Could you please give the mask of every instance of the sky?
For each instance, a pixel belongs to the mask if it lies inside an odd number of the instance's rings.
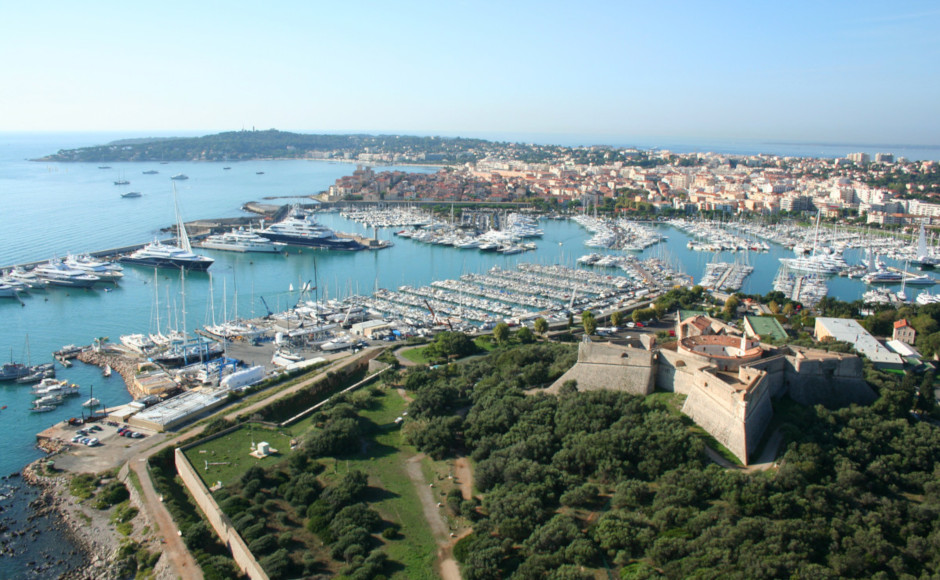
[[[206,133],[253,128],[309,132],[354,132],[476,136],[524,134],[767,140],[930,145],[940,143],[940,4],[933,2],[836,1],[824,2],[578,1],[396,1],[146,2],[10,0],[0,12],[0,131],[101,131]]]

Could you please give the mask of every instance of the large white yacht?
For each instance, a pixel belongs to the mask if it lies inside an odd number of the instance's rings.
[[[68,266],[98,276],[102,281],[109,282],[116,282],[124,277],[123,269],[120,265],[115,263],[96,260],[88,254],[83,254],[76,256],[68,256],[65,261]]]
[[[195,254],[182,248],[155,240],[142,248],[119,259],[122,263],[141,266],[205,271],[215,262],[212,258]]]
[[[36,267],[33,271],[38,277],[46,281],[51,285],[82,288],[89,288],[101,280],[98,276],[89,273],[72,267],[59,260],[54,259],[47,263]]]
[[[272,224],[267,228],[259,231],[258,234],[274,242],[278,242],[286,245],[310,247],[332,250],[357,251],[366,247],[353,239],[339,237],[330,229],[316,222],[314,217],[295,207],[285,219],[279,222]]]
[[[211,235],[207,237],[197,245],[203,248],[228,251],[243,252],[257,252],[274,253],[282,250],[279,246],[267,238],[259,235],[253,231],[247,231],[243,229],[239,229],[223,233]]]

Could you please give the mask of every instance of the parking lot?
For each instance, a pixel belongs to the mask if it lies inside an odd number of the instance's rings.
[[[142,436],[135,438],[117,433],[125,426],[116,422],[100,421],[93,423],[77,426],[60,423],[44,432],[43,435],[67,444],[70,448],[67,452],[61,453],[53,457],[57,468],[76,473],[97,473],[119,467],[134,454],[163,440],[164,436],[136,428],[131,429]],[[72,442],[76,438],[95,438],[99,441],[93,447],[78,441]]]

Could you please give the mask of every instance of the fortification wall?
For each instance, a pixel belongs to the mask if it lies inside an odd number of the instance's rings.
[[[747,463],[747,439],[745,429],[745,422],[714,397],[714,387],[709,388],[703,385],[690,391],[682,409],[694,422],[703,428],[743,462]]]
[[[202,511],[222,541],[228,546],[236,563],[245,575],[254,580],[268,580],[268,576],[258,562],[251,553],[244,541],[235,529],[230,520],[221,510],[184,454],[182,449],[177,448],[175,452],[175,465],[178,473],[198,506]]]
[[[695,374],[708,366],[707,362],[699,357],[689,356],[672,350],[665,349],[658,351],[657,361],[656,386],[663,390],[688,395],[695,385]]]
[[[785,357],[781,355],[775,356],[756,361],[746,366],[753,369],[760,370],[766,373],[765,381],[771,397],[775,399],[779,398],[785,394],[787,386],[785,380],[785,374],[787,369],[790,365]]]
[[[695,382],[681,410],[727,448],[744,464],[748,464],[751,451],[756,449],[773,415],[769,384],[765,373],[751,370],[747,375],[751,380],[745,393],[743,384],[739,389],[725,383],[711,373],[704,371],[695,372]]]
[[[580,343],[578,362],[553,384],[546,392],[557,392],[561,385],[570,380],[576,381],[580,391],[599,390],[616,390],[644,396],[653,392],[655,384],[655,355],[648,350],[602,343]]]
[[[858,357],[832,355],[828,356],[820,355],[809,357],[797,355],[786,357],[788,364],[785,374],[785,380],[790,397],[800,404],[809,406],[820,404],[830,408],[836,408],[853,404],[870,404],[878,397],[864,380],[862,360]]]

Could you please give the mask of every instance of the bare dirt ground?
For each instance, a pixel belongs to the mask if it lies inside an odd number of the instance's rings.
[[[460,487],[462,496],[464,500],[468,500],[472,499],[472,494],[473,478],[468,459],[465,457],[458,457],[455,461],[454,467],[456,480]]]
[[[442,514],[440,504],[432,493],[433,483],[427,482],[421,470],[421,462],[424,458],[425,454],[418,454],[407,461],[406,470],[414,485],[422,505],[422,510],[439,547],[438,552],[437,568],[440,575],[444,580],[461,580],[462,577],[457,563],[453,556],[453,548],[459,540],[472,533],[472,528],[466,528],[456,535],[452,534]],[[459,486],[463,499],[471,499],[473,483],[472,472],[466,457],[458,457],[454,464],[456,482]]]
[[[420,453],[407,461],[406,470],[414,485],[422,505],[423,513],[439,547],[438,554],[438,565],[439,573],[444,580],[462,580],[457,563],[452,556],[452,548],[453,544],[448,527],[441,514],[441,508],[431,492],[433,484],[428,483],[421,471],[421,462],[425,455]]]

